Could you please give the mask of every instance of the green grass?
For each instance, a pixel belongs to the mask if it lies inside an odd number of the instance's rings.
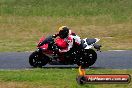
[[[132,29],[131,31],[132,25],[132,0],[0,0],[0,52],[13,51],[31,51],[35,49],[36,43],[39,39],[41,36],[46,35],[53,34],[57,32],[57,28],[62,25],[66,25],[70,27],[73,31],[77,32],[77,34],[83,38],[88,37],[89,38],[97,37],[101,39],[101,42],[100,42],[103,46],[103,50],[119,49],[132,50]]]
[[[30,51],[34,50],[37,42],[41,36],[45,35],[45,36],[56,33],[59,26],[64,25],[68,26],[80,36],[84,39],[86,37],[91,38],[97,37],[101,39],[100,43],[103,45],[103,50],[119,49],[132,50],[132,0],[0,0],[0,52],[21,51]],[[8,71],[0,71],[0,88],[103,88],[101,87],[108,88],[130,88],[132,85],[132,83],[128,84],[89,84],[81,86],[77,84],[75,79],[77,75],[77,69],[36,69],[32,70],[28,70]],[[95,69],[91,69],[86,73],[94,74],[92,73],[99,74],[108,74],[113,73],[111,74],[126,73],[132,75],[132,70],[125,70]]]
[[[73,16],[71,17],[80,16],[94,16],[105,15],[109,15],[114,19],[121,19],[128,20],[131,16],[131,9],[132,9],[131,5],[132,1],[130,0],[80,0],[82,1],[78,0],[27,0],[2,0],[0,1],[1,5],[1,15],[7,15],[24,16],[44,16],[61,17],[66,17]]]
[[[132,83],[126,84],[94,84],[78,85],[76,82],[76,78],[78,74],[78,69],[35,69],[33,70],[20,70],[4,71],[0,71],[0,86],[4,86],[1,88],[7,88],[9,86],[15,88],[36,88],[34,87],[41,88],[103,88],[101,87],[110,88],[130,88],[131,85],[132,87]],[[128,74],[132,75],[132,70],[119,70],[101,69],[89,69],[88,71],[87,69],[87,74],[122,74]],[[4,85],[5,84],[7,85]]]

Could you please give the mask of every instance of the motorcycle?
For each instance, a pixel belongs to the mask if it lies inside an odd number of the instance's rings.
[[[34,67],[42,67],[46,65],[47,64],[53,64],[53,62],[57,62],[64,65],[68,65],[77,64],[79,66],[81,66],[85,68],[91,66],[96,62],[97,58],[97,54],[94,49],[96,49],[98,51],[100,51],[100,47],[102,46],[97,44],[97,42],[101,39],[95,38],[91,39],[85,38],[86,39],[81,39],[81,45],[74,44],[76,43],[74,41],[73,46],[70,50],[70,51],[64,53],[60,53],[59,50],[63,48],[63,44],[66,43],[60,38],[56,38],[56,39],[51,36],[49,36],[45,38],[45,37],[40,38],[39,42],[38,43],[37,50],[32,53],[29,57],[29,64]],[[41,44],[43,46],[38,46]],[[92,48],[93,46],[94,48],[93,50]]]

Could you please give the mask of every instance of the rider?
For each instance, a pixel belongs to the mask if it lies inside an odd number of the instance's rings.
[[[59,52],[68,52],[73,46],[74,42],[76,43],[74,44],[80,45],[81,44],[81,40],[79,36],[78,36],[74,33],[66,26],[63,26],[59,27],[59,33],[52,36],[55,38],[58,36],[62,39],[67,43],[67,47],[63,49],[59,49]]]

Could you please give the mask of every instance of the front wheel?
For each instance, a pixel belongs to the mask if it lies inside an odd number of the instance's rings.
[[[92,49],[87,49],[89,50],[84,50],[84,52],[82,52],[82,54],[80,58],[78,63],[76,63],[80,66],[85,67],[83,68],[91,66],[96,62],[97,58],[97,53]]]
[[[49,62],[49,58],[48,57],[44,55],[39,53],[39,52],[36,51],[32,53],[29,57],[29,64],[34,67],[41,67],[45,65]]]

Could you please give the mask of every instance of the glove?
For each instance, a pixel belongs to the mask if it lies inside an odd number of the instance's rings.
[[[53,38],[56,38],[56,35],[52,35]]]
[[[55,34],[51,36],[54,37],[52,38],[56,38],[59,34]]]

